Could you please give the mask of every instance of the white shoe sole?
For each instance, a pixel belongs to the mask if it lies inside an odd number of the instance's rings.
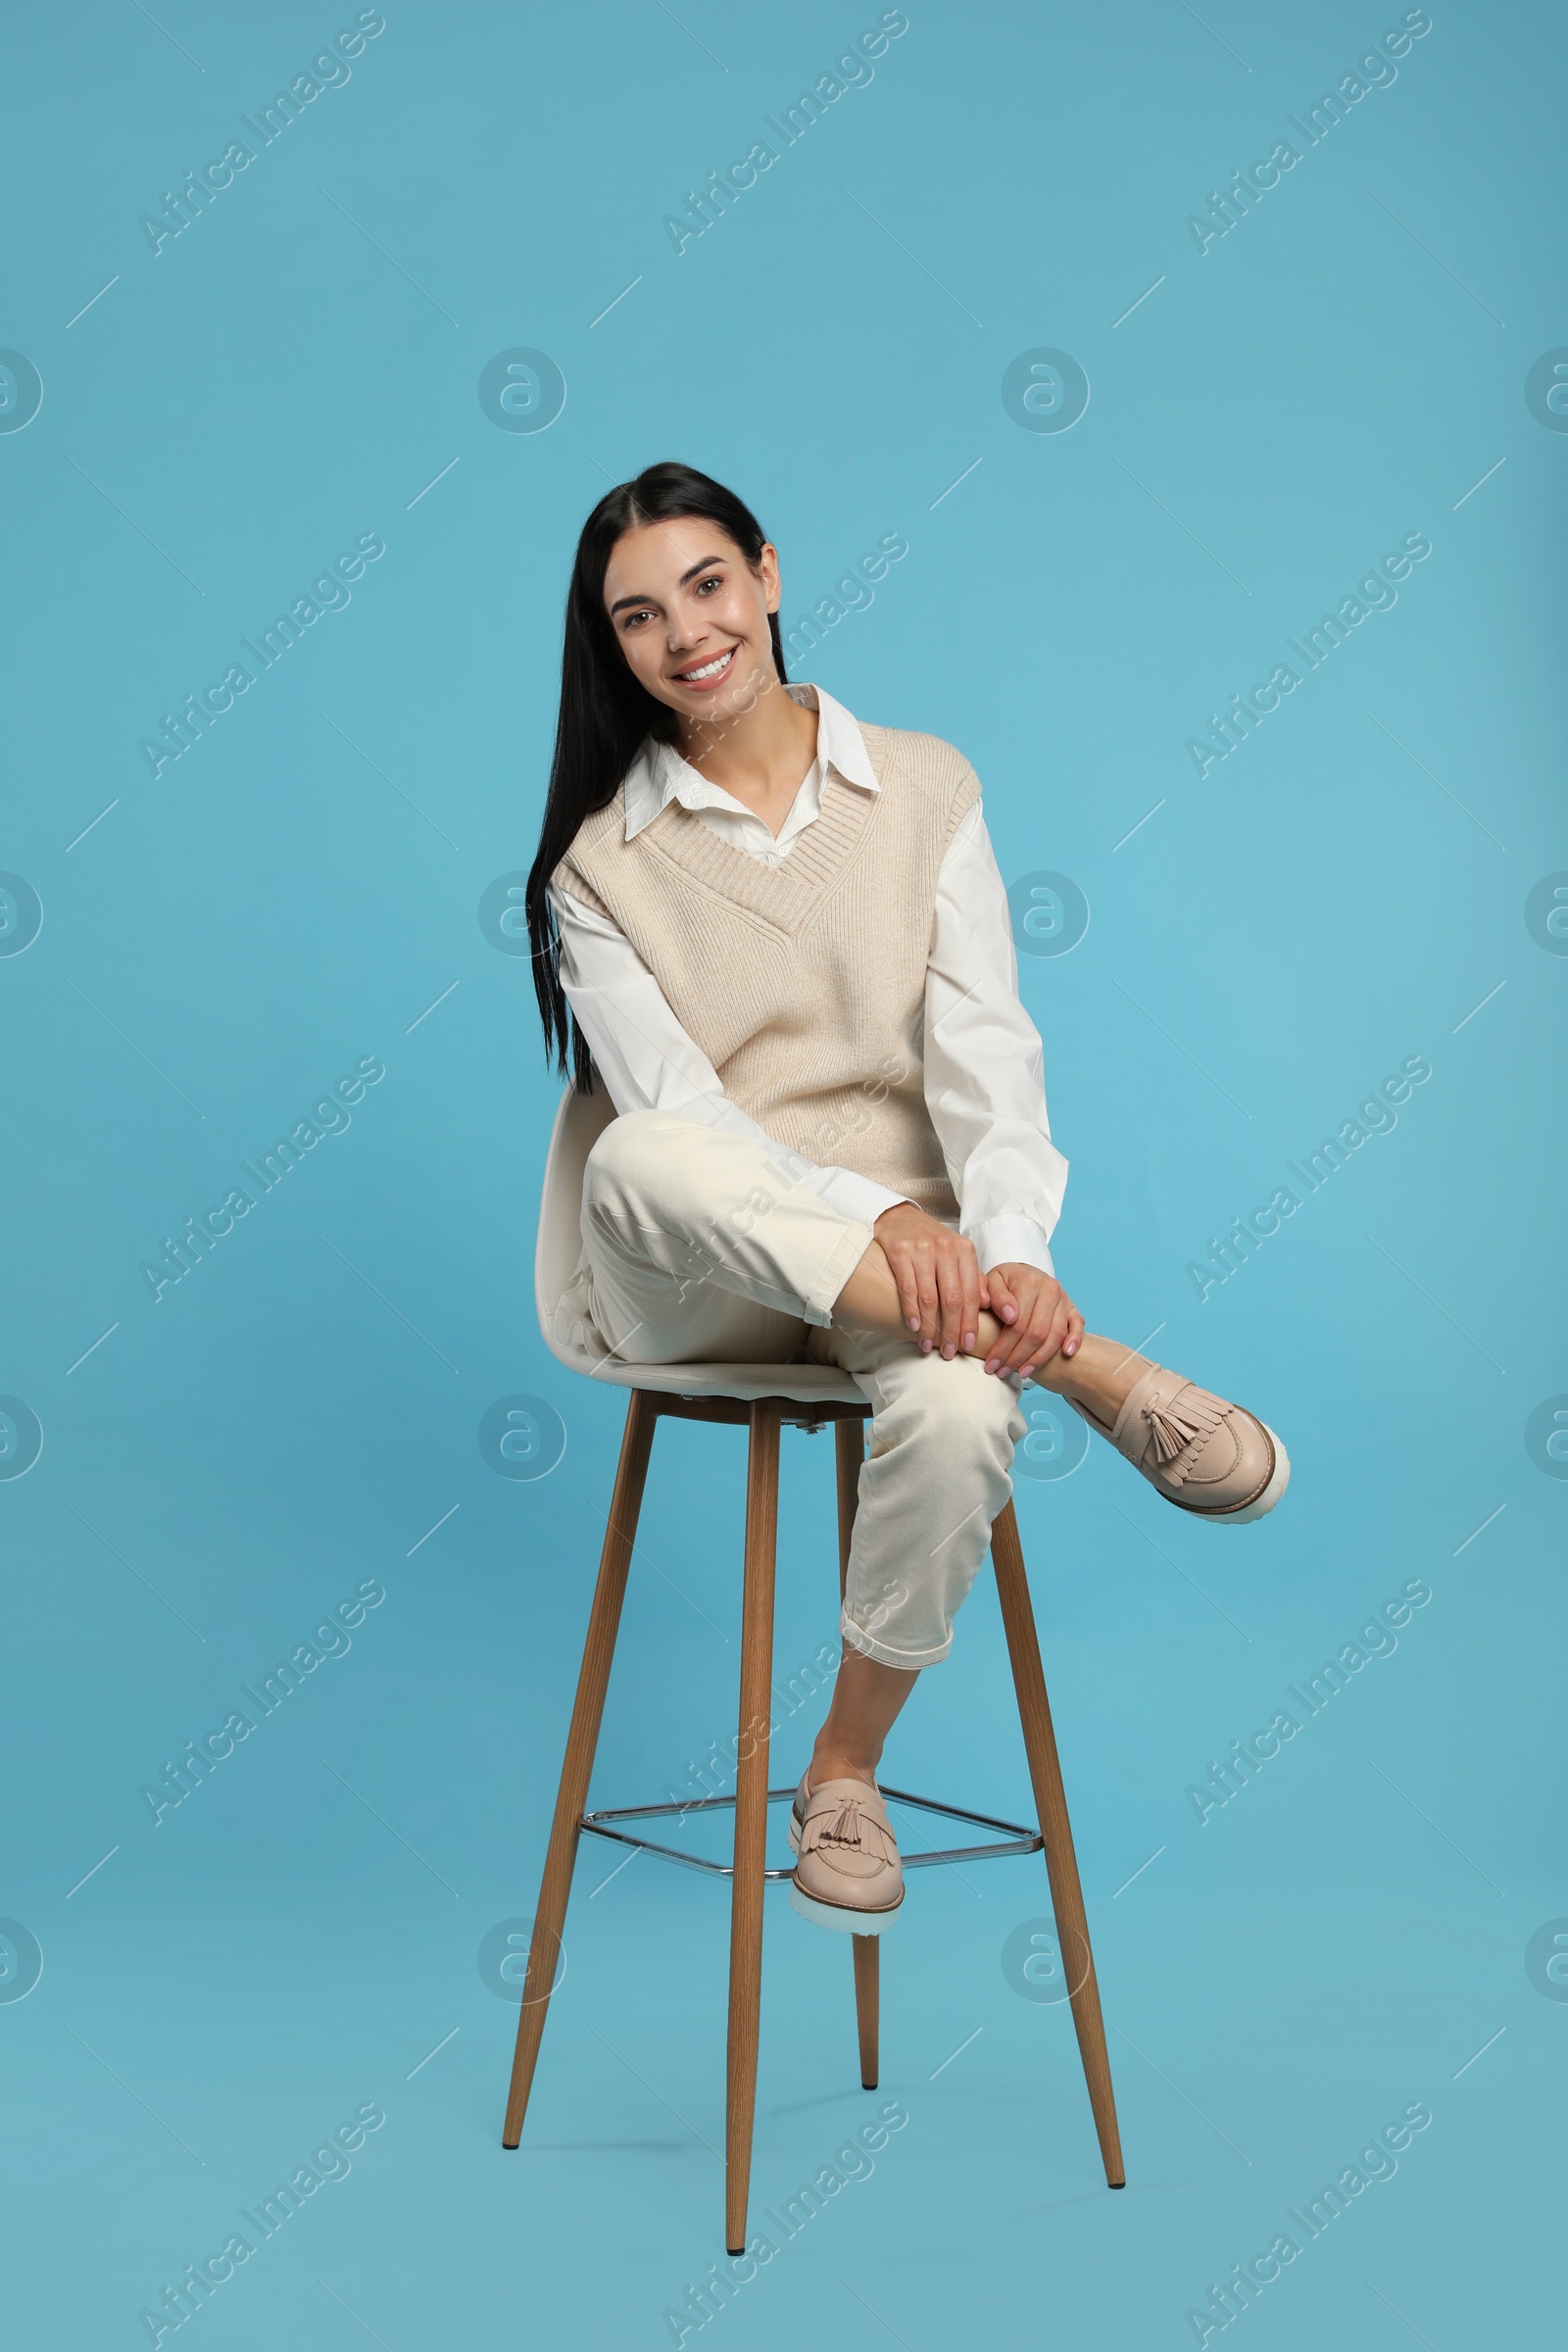
[[[792,1880],[789,1891],[790,1906],[801,1916],[831,1931],[865,1936],[879,1936],[898,1916],[904,1901],[903,1891],[897,1905],[878,1911],[861,1911],[849,1906],[829,1905],[808,1894]],[[792,1809],[788,1827],[790,1849],[799,1854],[800,1829]]]
[[[789,1893],[790,1906],[804,1918],[832,1931],[862,1936],[880,1936],[898,1916],[903,1906],[902,1894],[899,1904],[888,1910],[867,1912],[824,1903],[805,1893],[792,1879]]]

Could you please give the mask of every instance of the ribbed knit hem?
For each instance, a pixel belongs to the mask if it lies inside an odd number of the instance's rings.
[[[840,1631],[846,1645],[876,1662],[906,1671],[916,1672],[947,1659],[952,1648],[952,1637],[938,1647],[916,1652],[899,1650],[877,1641],[856,1625],[847,1615],[841,1616]]]
[[[803,1302],[805,1321],[823,1329],[831,1324],[831,1308],[852,1273],[875,1239],[871,1226],[851,1221],[846,1224]]]

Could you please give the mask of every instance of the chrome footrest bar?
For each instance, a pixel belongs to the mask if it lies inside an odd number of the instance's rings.
[[[1000,1837],[981,1844],[904,1854],[905,1869],[965,1862],[1039,1852],[1045,1843],[1039,1831],[883,1785],[880,1792],[889,1805],[908,1807],[997,1832]],[[713,1876],[733,1877],[733,1864],[697,1856],[648,1838],[632,1835],[611,1825],[630,1820],[674,1816],[681,1820],[694,1813],[734,1808],[734,1794],[593,1811],[580,1817],[581,1831]],[[792,1802],[797,1790],[793,1787],[767,1790],[768,1803]],[[767,1868],[762,1875],[769,1882],[786,1881],[793,1875],[790,1868]]]

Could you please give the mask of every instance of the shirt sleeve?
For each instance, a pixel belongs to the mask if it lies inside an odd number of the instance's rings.
[[[871,1227],[881,1213],[905,1196],[846,1168],[815,1163],[774,1140],[726,1094],[713,1066],[680,1024],[652,971],[616,924],[553,886],[550,895],[561,936],[560,973],[564,993],[618,1114],[652,1107],[758,1143],[790,1181],[812,1193],[843,1217]]]
[[[925,1097],[960,1205],[960,1230],[974,1242],[982,1269],[1016,1261],[1054,1272],[1048,1243],[1060,1212],[1068,1164],[1051,1141],[1044,1087],[1042,1039],[1020,1001],[1006,894],[977,802],[960,822],[939,873],[925,998]]]

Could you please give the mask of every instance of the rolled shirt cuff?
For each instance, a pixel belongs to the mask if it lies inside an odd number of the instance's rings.
[[[1045,1231],[1032,1220],[1012,1213],[987,1219],[971,1228],[966,1224],[963,1229],[974,1244],[982,1271],[1006,1263],[1028,1264],[1054,1278],[1054,1272]]]
[[[834,1167],[822,1170],[822,1180],[816,1188],[824,1201],[841,1215],[855,1222],[873,1228],[877,1218],[889,1208],[905,1200],[907,1197],[877,1182],[848,1169]]]

